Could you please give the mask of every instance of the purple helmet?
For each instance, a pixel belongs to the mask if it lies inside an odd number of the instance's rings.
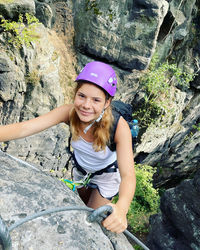
[[[117,83],[117,78],[115,72],[112,68],[112,67],[107,64],[98,61],[94,61],[87,64],[86,65],[82,70],[78,76],[77,75],[76,81],[80,81],[82,80],[90,82],[95,84],[99,86],[105,90],[106,92],[112,96],[114,96],[116,91]]]

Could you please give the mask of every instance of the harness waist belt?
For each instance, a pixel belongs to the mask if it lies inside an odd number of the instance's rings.
[[[91,173],[91,178],[95,175],[100,175],[104,173],[108,173],[117,172],[118,164],[117,166],[117,161],[114,162],[106,167],[106,168],[100,170],[93,173]],[[75,164],[74,164],[78,171],[79,171],[84,175],[88,174],[87,173],[78,163],[76,159],[74,153],[72,156]]]

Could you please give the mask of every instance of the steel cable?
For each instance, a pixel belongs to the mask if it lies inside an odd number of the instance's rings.
[[[74,210],[80,210],[90,212],[92,213],[88,216],[88,222],[93,222],[97,221],[100,224],[101,220],[106,218],[108,214],[104,214],[107,213],[111,213],[112,211],[112,207],[107,205],[105,205],[95,210],[91,208],[83,206],[78,206],[60,207],[49,209],[36,213],[35,213],[20,220],[9,227],[7,229],[7,227],[1,218],[0,219],[0,242],[3,247],[3,250],[11,250],[12,248],[12,243],[11,238],[9,232],[10,232],[19,226],[27,222],[42,216],[58,212]],[[123,233],[129,237],[133,240],[145,250],[149,250],[150,249],[143,244],[143,243],[127,230],[126,229]]]

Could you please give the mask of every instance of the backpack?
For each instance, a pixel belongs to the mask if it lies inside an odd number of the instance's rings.
[[[113,110],[120,114],[128,123],[132,121],[132,116],[133,110],[131,105],[129,104],[127,104],[119,100],[115,100],[117,101],[112,101],[111,105]]]
[[[132,126],[132,116],[133,110],[131,105],[129,104],[127,104],[119,100],[115,100],[117,101],[112,101],[111,105],[112,107],[112,113],[114,117],[114,124],[111,133],[110,139],[110,143],[108,146],[112,152],[116,150],[116,146],[114,140],[114,138],[117,126],[120,116],[122,116],[127,122],[131,130]]]

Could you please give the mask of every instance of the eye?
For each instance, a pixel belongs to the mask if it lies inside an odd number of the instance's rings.
[[[96,102],[100,102],[102,101],[98,98],[94,98],[94,101]]]
[[[85,97],[85,95],[81,93],[78,93],[78,97],[83,98]]]

